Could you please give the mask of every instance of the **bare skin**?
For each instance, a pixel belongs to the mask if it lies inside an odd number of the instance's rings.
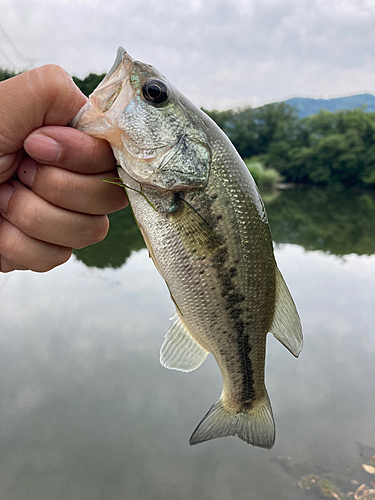
[[[53,65],[41,67],[0,83],[0,272],[8,272],[17,269],[28,269],[39,272],[45,272],[67,261],[71,255],[73,248],[81,248],[101,241],[107,234],[109,223],[106,214],[116,211],[126,206],[127,200],[124,191],[116,186],[103,182],[103,178],[117,178],[116,163],[108,143],[66,126],[87,100],[63,69]]]

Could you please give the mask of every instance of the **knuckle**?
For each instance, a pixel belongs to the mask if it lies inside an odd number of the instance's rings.
[[[30,82],[31,88],[35,88],[36,93],[39,89],[43,90],[43,99],[49,101],[61,91],[61,85],[64,85],[70,78],[63,68],[54,64],[48,64],[32,70],[24,74],[24,78]]]
[[[47,64],[40,67],[40,71],[49,75],[55,75],[59,77],[61,77],[68,76],[65,70],[60,66],[56,64]]]
[[[37,76],[39,79],[39,88],[42,88],[44,93],[43,101],[48,103],[44,125],[62,125],[67,123],[84,103],[86,99],[75,84],[70,76],[62,67],[53,64],[49,64],[35,70],[40,72]],[[71,117],[67,121],[67,116]]]
[[[54,64],[48,64],[36,69],[35,71],[40,71],[41,76],[45,82],[48,82],[48,87],[46,84],[46,89],[52,92],[56,92],[59,88],[62,82],[70,80],[70,76],[66,72],[61,66]]]

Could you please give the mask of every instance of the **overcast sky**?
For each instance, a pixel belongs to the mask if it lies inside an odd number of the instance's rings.
[[[83,78],[91,71],[98,73],[106,72],[112,66],[118,45],[122,45],[133,57],[156,67],[176,86],[199,106],[222,109],[245,104],[254,106],[295,96],[330,97],[375,91],[375,0],[100,0],[0,0],[0,66],[21,69],[52,63],[62,65],[69,73]]]

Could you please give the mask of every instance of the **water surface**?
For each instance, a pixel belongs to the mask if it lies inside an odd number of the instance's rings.
[[[109,240],[79,253],[67,264],[44,275],[22,272],[0,276],[1,329],[0,334],[0,499],[137,500],[215,500],[295,500],[320,497],[297,486],[302,476],[313,474],[329,477],[348,493],[350,480],[370,483],[371,477],[359,467],[375,447],[375,298],[374,195],[363,193],[306,190],[282,193],[266,206],[275,240],[276,258],[296,302],[304,327],[305,347],[298,361],[272,336],[268,337],[266,382],[276,420],[277,440],[271,451],[254,448],[235,438],[224,438],[192,447],[187,442],[194,428],[221,392],[220,372],[211,357],[195,372],[188,374],[167,370],[159,365],[159,350],[174,310],[165,285],[157,273],[127,212],[114,216]]]

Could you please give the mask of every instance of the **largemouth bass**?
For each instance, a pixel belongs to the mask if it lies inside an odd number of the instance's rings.
[[[302,348],[302,330],[296,307],[275,261],[271,236],[265,209],[256,185],[247,168],[227,137],[209,117],[186,98],[155,68],[131,58],[121,47],[114,65],[73,121],[72,125],[88,134],[109,140],[119,165],[118,172],[153,262],[166,283],[176,308],[175,316],[161,349],[160,360],[165,367],[188,372],[198,368],[211,352],[222,373],[223,389],[220,399],[214,404],[192,434],[190,445],[216,438],[233,435],[255,446],[272,448],[275,438],[275,426],[271,407],[265,386],[266,335],[269,331],[297,358]]]

